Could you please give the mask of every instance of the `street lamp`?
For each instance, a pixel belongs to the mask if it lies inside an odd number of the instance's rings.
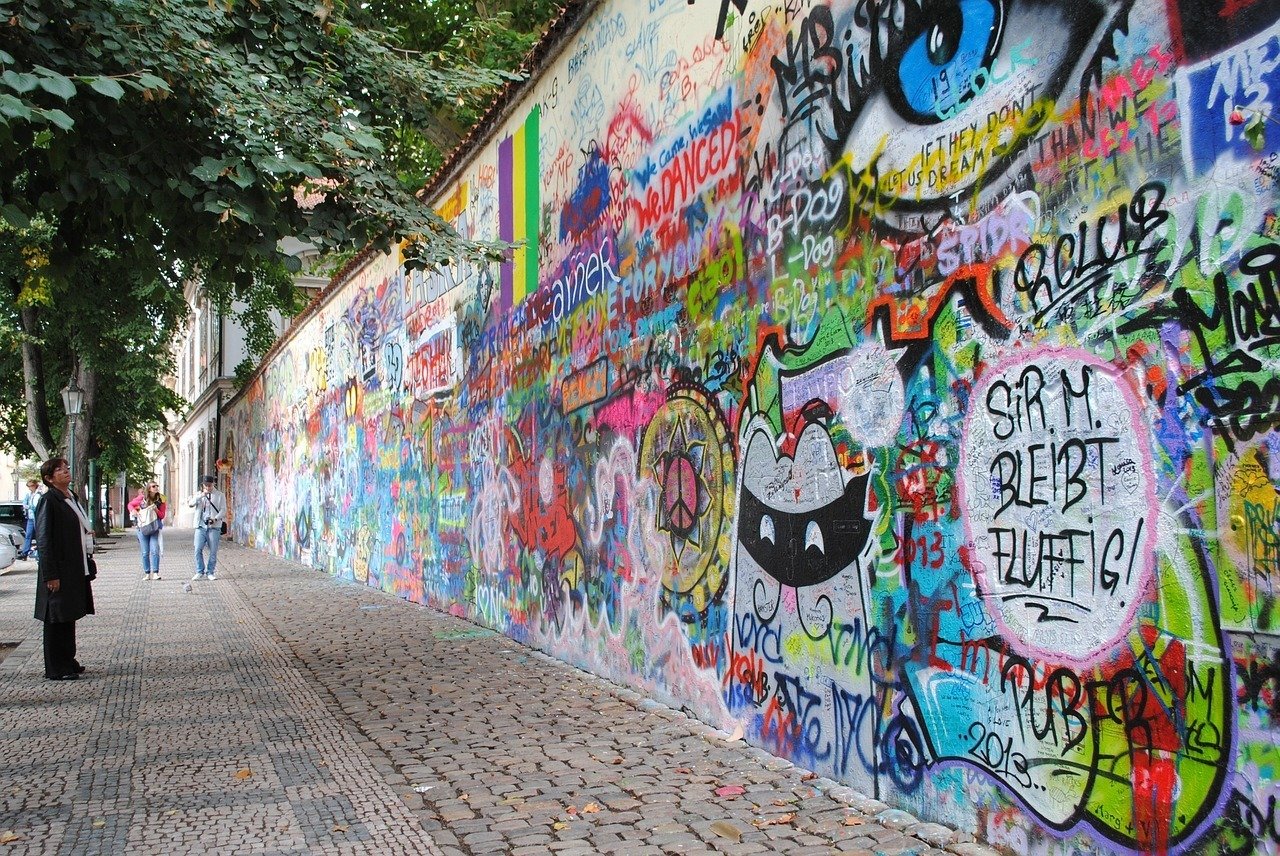
[[[65,412],[69,421],[69,447],[70,467],[74,476],[75,454],[75,424],[82,410],[83,402],[83,392],[78,385],[75,375],[73,374],[68,383],[61,391]]]

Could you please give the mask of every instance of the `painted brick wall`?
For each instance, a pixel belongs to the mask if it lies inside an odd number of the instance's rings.
[[[602,5],[435,206],[467,235],[527,242],[508,265],[408,275],[391,256],[368,261],[290,338],[233,407],[235,536],[256,547],[471,618],[582,667],[687,708],[775,753],[1014,852],[1276,852],[1280,709],[1280,283],[1280,23],[1272,0],[616,0]]]

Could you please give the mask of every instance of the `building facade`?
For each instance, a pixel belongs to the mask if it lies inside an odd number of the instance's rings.
[[[244,329],[236,315],[244,307],[236,303],[224,313],[204,294],[197,283],[188,281],[183,287],[188,309],[188,322],[174,344],[176,371],[170,379],[173,389],[189,404],[181,414],[171,414],[168,430],[154,440],[153,471],[170,503],[169,526],[194,527],[195,521],[184,500],[199,492],[203,475],[212,474],[218,478],[218,486],[232,502],[230,471],[234,461],[235,443],[221,417],[222,406],[235,394],[235,368],[249,355]],[[319,259],[315,249],[289,238],[284,245],[285,251],[301,259],[304,272]],[[295,278],[296,285],[308,295],[318,292],[327,280],[304,273]],[[290,320],[274,312],[271,317],[278,336],[286,329]]]

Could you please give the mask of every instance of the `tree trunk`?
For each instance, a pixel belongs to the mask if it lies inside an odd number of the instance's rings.
[[[19,323],[23,333],[21,345],[24,379],[24,393],[27,427],[26,434],[29,442],[39,458],[44,461],[53,455],[56,445],[51,435],[48,411],[44,394],[45,380],[42,349],[39,343],[39,313],[35,307],[25,307],[19,310]]]
[[[99,381],[97,370],[76,360],[72,375],[83,392],[83,401],[81,413],[74,421],[74,443],[67,444],[74,447],[74,460],[70,460],[70,447],[68,453],[71,466],[73,490],[83,499],[87,498],[89,441],[92,435],[92,426]],[[68,426],[72,423],[68,418]]]

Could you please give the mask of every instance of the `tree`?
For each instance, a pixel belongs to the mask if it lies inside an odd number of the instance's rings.
[[[180,408],[182,402],[161,380],[173,368],[167,342],[182,321],[185,305],[180,288],[149,278],[128,244],[111,251],[102,249],[87,257],[88,266],[72,278],[86,288],[71,288],[72,279],[47,277],[47,243],[53,231],[40,220],[23,230],[0,224],[0,285],[8,298],[0,325],[0,397],[6,404],[0,424],[0,443],[44,459],[55,455],[65,442],[67,425],[59,392],[73,376],[84,391],[84,410],[76,425],[77,464],[73,467],[75,484],[84,485],[86,459],[98,458],[106,471],[143,475],[148,467],[138,439],[147,429],[163,424],[165,410]],[[69,319],[93,319],[82,325]]]
[[[399,130],[389,116],[424,122],[434,106],[476,98],[512,76],[471,63],[459,65],[439,51],[413,52],[397,34],[378,29],[362,9],[330,0],[0,0],[0,96],[0,214],[23,234],[12,236],[18,253],[0,273],[14,295],[9,338],[22,352],[27,441],[41,456],[51,450],[59,419],[50,414],[50,386],[75,372],[86,390],[86,411],[76,435],[95,436],[108,420],[96,420],[107,365],[132,348],[146,352],[151,341],[138,327],[167,316],[168,304],[156,293],[194,273],[221,302],[271,287],[280,265],[297,267],[278,247],[290,235],[329,251],[408,240],[411,264],[432,265],[466,254],[500,254],[502,247],[464,242],[385,165],[387,146]],[[105,331],[108,315],[125,338],[99,350],[83,339],[83,330]],[[31,289],[31,266],[20,259],[35,246],[44,257],[38,275],[47,287]],[[57,335],[58,319],[81,331],[80,337]],[[127,372],[112,381],[143,383]]]
[[[428,5],[415,0],[369,0],[351,11],[355,18],[372,26],[394,31],[406,49],[426,55],[442,53],[488,68],[515,70],[562,7],[559,0],[436,0]],[[387,160],[406,187],[419,188],[491,105],[491,93],[483,90],[460,94],[456,99],[432,98],[425,110],[403,109],[381,118],[392,131],[388,141]]]
[[[277,242],[290,235],[327,249],[410,238],[421,263],[441,262],[473,250],[381,167],[388,127],[380,119],[408,110],[423,116],[434,104],[489,90],[510,75],[472,65],[451,68],[441,53],[412,53],[399,46],[392,35],[356,25],[330,0],[287,0],[235,2],[123,0],[0,0],[0,66],[0,202],[11,223],[42,213],[55,223],[54,263],[93,242],[111,243],[119,236],[160,248],[162,255],[215,259],[220,268],[236,271],[259,258],[283,260]]]

